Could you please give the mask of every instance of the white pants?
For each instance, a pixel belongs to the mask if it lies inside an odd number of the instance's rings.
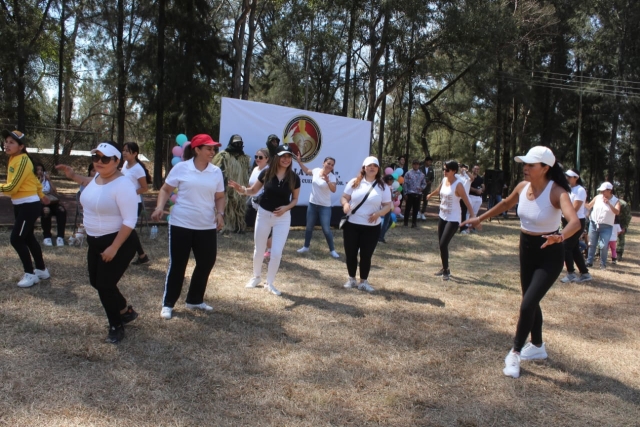
[[[272,243],[270,260],[268,266],[267,279],[267,283],[273,285],[280,263],[284,246],[286,242],[290,228],[291,218],[290,210],[279,217],[268,211],[260,207],[258,210],[254,232],[254,239],[255,245],[253,259],[253,269],[254,277],[261,277],[262,265],[269,235],[272,229]]]
[[[482,198],[481,196],[469,195],[469,200],[473,210],[474,215],[478,216],[477,215],[479,210],[482,204]],[[471,213],[467,212],[467,218],[465,219],[469,219]]]

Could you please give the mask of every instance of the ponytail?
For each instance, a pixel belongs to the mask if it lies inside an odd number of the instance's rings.
[[[549,168],[547,172],[546,177],[554,182],[568,192],[571,192],[571,188],[561,167],[557,161],[555,164]]]

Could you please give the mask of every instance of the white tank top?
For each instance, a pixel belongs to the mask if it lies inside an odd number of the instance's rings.
[[[530,200],[526,197],[530,186],[530,182],[525,186],[519,196],[518,215],[521,221],[521,229],[533,233],[552,233],[558,230],[561,220],[561,210],[554,207],[551,202],[550,197],[551,189],[554,181],[550,180],[545,189],[536,199]]]
[[[442,184],[440,190],[440,206],[439,217],[446,221],[453,222],[461,222],[461,215],[460,198],[454,193],[458,185],[463,185],[461,181],[457,179],[449,186],[445,186],[445,180],[448,178],[443,178]]]

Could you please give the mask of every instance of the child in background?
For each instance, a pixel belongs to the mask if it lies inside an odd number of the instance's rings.
[[[614,223],[609,243],[609,247],[611,251],[612,259],[612,264],[616,264],[617,262],[617,253],[616,251],[618,234],[620,234],[622,230],[620,224],[618,223]]]

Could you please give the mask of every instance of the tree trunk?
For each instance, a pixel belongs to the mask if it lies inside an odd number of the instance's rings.
[[[232,97],[240,99],[242,92],[241,77],[243,66],[242,56],[244,43],[246,17],[250,9],[249,0],[242,0],[242,10],[239,17],[235,21],[234,33],[232,43],[234,50],[233,86]]]
[[[62,0],[61,3],[60,30],[59,51],[58,64],[59,68],[58,73],[58,98],[57,103],[56,126],[53,157],[54,164],[59,164],[59,151],[61,132],[63,99],[64,62],[65,24],[66,1]]]
[[[117,0],[117,28],[116,51],[117,73],[117,141],[120,146],[124,143],[125,133],[126,96],[126,83],[124,49],[123,47],[124,43],[124,0]]]
[[[163,136],[164,132],[164,67],[165,45],[165,28],[166,24],[165,17],[166,0],[158,0],[158,9],[157,31],[158,35],[157,56],[157,88],[156,101],[155,134],[154,167],[153,183],[154,189],[159,190],[163,183],[163,176],[162,171],[164,156],[164,140]]]
[[[496,126],[495,130],[494,153],[494,169],[500,169],[500,157],[502,137],[503,133],[502,124],[502,94],[503,90],[502,69],[502,61],[500,58],[498,61],[498,76],[496,100]]]
[[[251,72],[251,64],[253,53],[256,28],[257,27],[256,18],[257,0],[253,0],[250,5],[249,22],[249,30],[247,48],[244,63],[244,73],[242,93],[242,99],[247,100],[249,99],[250,80]]]
[[[355,29],[357,17],[357,1],[352,1],[352,5],[351,9],[347,45],[347,55],[345,75],[344,95],[343,98],[342,115],[346,117],[348,115],[349,93],[350,89],[351,69],[352,62],[353,46],[355,35]]]
[[[387,101],[386,96],[382,102],[381,111],[380,124],[380,128],[378,144],[378,157],[380,161],[382,159],[384,142],[384,138],[386,115],[386,105]],[[390,53],[387,46],[385,54],[385,60],[383,84],[383,88],[386,93],[388,81],[388,65]]]

